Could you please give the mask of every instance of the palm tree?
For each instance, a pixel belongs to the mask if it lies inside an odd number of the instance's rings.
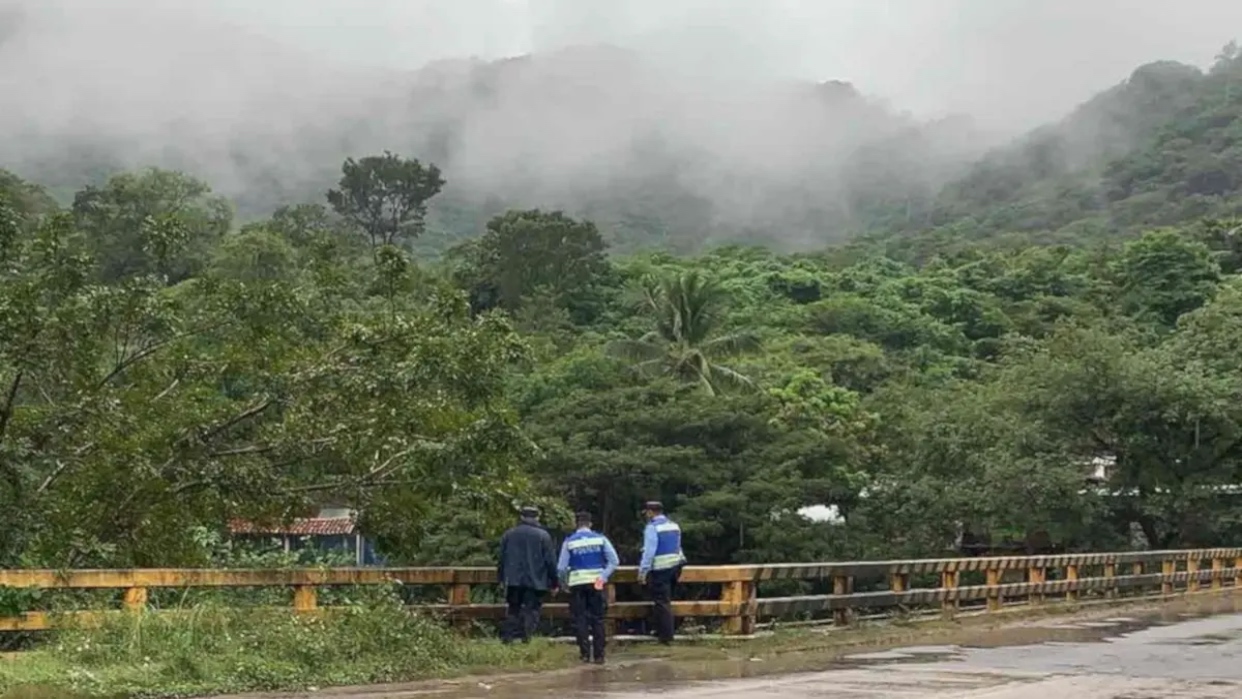
[[[648,372],[659,372],[687,382],[699,383],[709,395],[716,395],[724,388],[752,388],[753,384],[749,378],[734,370],[716,362],[758,350],[760,342],[747,332],[712,337],[721,319],[720,311],[725,297],[725,291],[712,280],[693,270],[680,274],[645,278],[641,288],[641,302],[643,307],[654,316],[656,328],[637,340],[621,340],[610,343],[607,349],[609,354],[634,362],[637,369]]]

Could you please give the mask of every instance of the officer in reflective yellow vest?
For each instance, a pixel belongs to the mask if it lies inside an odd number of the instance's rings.
[[[671,607],[674,589],[686,560],[681,547],[681,531],[679,526],[665,516],[663,505],[656,501],[649,501],[643,509],[648,522],[644,531],[644,542],[639,569],[640,581],[645,584],[653,602],[656,632],[659,642],[664,645],[670,644],[674,636],[675,622]]]
[[[619,565],[619,559],[614,547],[607,537],[592,530],[592,519],[590,513],[580,512],[576,514],[576,532],[567,538],[562,545],[557,567],[559,576],[569,589],[571,614],[582,662],[604,663],[606,638],[604,621],[607,605],[604,589],[609,578]]]

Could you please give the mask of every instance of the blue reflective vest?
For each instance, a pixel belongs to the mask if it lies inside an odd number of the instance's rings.
[[[592,584],[601,577],[608,565],[607,556],[605,552],[606,540],[603,536],[593,531],[583,530],[575,533],[566,539],[565,545],[569,555],[569,566],[568,585],[572,587]]]
[[[674,568],[685,563],[681,545],[681,531],[679,526],[663,515],[659,515],[651,520],[657,535],[657,544],[651,566],[652,570],[665,570]]]

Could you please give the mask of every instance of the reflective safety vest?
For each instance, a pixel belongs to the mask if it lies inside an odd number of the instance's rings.
[[[568,553],[568,585],[572,587],[592,584],[601,577],[607,565],[606,538],[592,531],[584,530],[573,533],[565,542]]]
[[[652,570],[665,570],[674,568],[685,563],[681,545],[681,531],[679,526],[663,515],[659,515],[651,520],[657,535],[657,545],[652,564]]]

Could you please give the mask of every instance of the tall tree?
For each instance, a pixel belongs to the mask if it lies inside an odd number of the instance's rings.
[[[513,311],[538,292],[546,293],[561,306],[584,307],[592,290],[610,269],[605,253],[607,246],[593,222],[571,218],[560,211],[546,212],[537,210],[511,211],[488,222],[485,234],[479,239],[459,246],[449,253],[459,261],[457,272],[459,282],[469,290],[476,308],[484,309],[497,306]]]
[[[1115,282],[1120,289],[1122,308],[1133,315],[1171,327],[1182,314],[1195,310],[1212,297],[1220,280],[1220,267],[1211,250],[1205,244],[1189,239],[1177,231],[1166,230],[1149,232],[1137,240],[1127,243],[1114,267]]]
[[[4,169],[0,169],[0,204],[6,203],[15,214],[25,219],[30,219],[57,210],[57,203],[43,188],[25,181]]]
[[[749,333],[717,335],[726,294],[719,284],[696,271],[682,273],[644,279],[641,290],[641,304],[657,326],[637,340],[620,340],[610,343],[608,349],[611,354],[635,362],[639,370],[663,373],[683,381],[697,383],[711,396],[725,388],[747,388],[753,385],[750,378],[718,362],[758,350],[760,343],[757,337]]]
[[[387,151],[382,155],[365,157],[360,160],[349,158],[343,163],[339,189],[329,190],[326,196],[329,203],[337,213],[358,227],[368,236],[373,247],[396,244],[417,238],[424,230],[428,201],[440,192],[445,182],[438,167],[433,164],[425,165],[415,158],[407,159]]]
[[[171,283],[193,276],[207,264],[213,247],[231,227],[232,208],[228,201],[214,195],[206,183],[175,171],[151,169],[143,172],[117,174],[101,187],[87,187],[75,196],[72,208],[76,228],[84,234],[87,251],[94,258],[100,279],[111,282],[147,274],[163,275]],[[175,255],[169,247],[171,239],[177,239]]]
[[[415,548],[421,532],[411,512],[435,517],[447,503],[467,497],[499,508],[524,495],[522,476],[512,469],[530,455],[503,401],[507,367],[525,348],[501,316],[472,317],[464,298],[452,288],[397,306],[289,277],[287,244],[261,229],[238,237],[221,253],[228,266],[168,289],[158,276],[138,276],[117,284],[97,283],[70,215],[49,216],[31,236],[18,236],[0,215],[0,380],[0,507],[9,514],[0,537],[0,564],[121,566],[199,563],[192,528],[220,526],[232,516],[281,516],[324,496],[344,501],[380,519],[373,526],[399,552]],[[178,239],[165,241],[175,257]]]

